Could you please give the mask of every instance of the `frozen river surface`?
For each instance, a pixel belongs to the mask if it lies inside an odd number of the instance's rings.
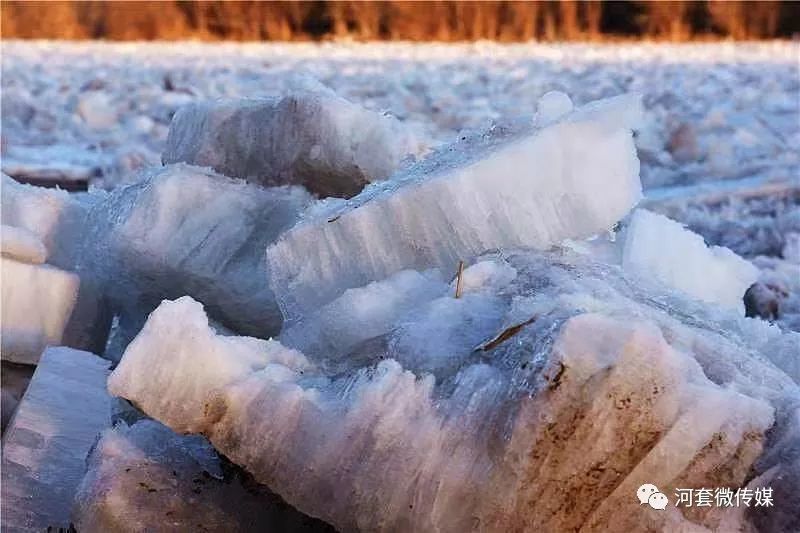
[[[315,78],[356,103],[392,114],[412,125],[431,146],[451,140],[463,130],[484,129],[494,122],[536,112],[537,99],[549,90],[569,93],[577,104],[629,91],[642,92],[649,122],[637,139],[646,187],[764,175],[783,179],[797,172],[800,140],[800,83],[797,64],[800,46],[794,43],[654,45],[438,44],[212,44],[190,43],[123,44],[7,41],[3,43],[2,94],[4,169],[50,166],[72,176],[88,172],[97,183],[131,179],[128,170],[159,159],[174,110],[189,102],[224,97],[272,96]]]

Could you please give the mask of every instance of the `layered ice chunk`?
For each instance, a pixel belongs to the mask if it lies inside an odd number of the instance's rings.
[[[757,268],[727,248],[718,246],[707,246],[702,237],[677,222],[666,217],[643,209],[637,209],[633,214],[626,229],[622,254],[622,263],[625,270],[647,277],[653,278],[670,287],[679,290],[692,297],[744,313],[743,295],[758,278],[759,273]]]
[[[79,278],[73,274],[49,265],[28,263],[2,256],[0,263],[2,306],[2,330],[1,339],[3,359],[19,363],[36,364],[47,345],[59,345],[75,305],[80,284]]]
[[[296,221],[299,213],[311,200],[311,196],[300,187],[264,188],[228,178],[201,168],[180,164],[158,169],[139,183],[113,192],[108,201],[96,206],[92,213],[96,240],[87,248],[85,269],[101,279],[114,307],[135,334],[151,311],[165,298],[175,298],[188,294],[203,302],[214,317],[226,326],[243,333],[267,337],[280,329],[281,317],[268,283],[264,260],[265,248],[278,234]]]
[[[281,98],[222,101],[189,104],[178,111],[173,118],[163,157],[165,163],[183,162],[212,168],[225,175],[268,186],[302,184],[317,195],[347,197],[355,195],[369,182],[386,178],[394,172],[405,157],[420,152],[421,144],[410,131],[394,118],[356,105],[330,92],[299,91]]]
[[[90,234],[88,218],[91,205],[102,202],[105,198],[102,193],[77,197],[60,190],[21,184],[4,175],[2,179],[2,214],[4,255],[13,255],[20,260],[37,263],[46,260],[53,267],[72,272],[79,270],[82,263],[97,244],[97,239],[87,238]],[[101,352],[107,340],[111,317],[100,290],[95,272],[80,271],[80,288],[67,324],[59,327],[64,333],[48,337],[51,341],[57,337],[60,343],[75,348]],[[45,307],[54,306],[46,313],[60,313],[65,311],[59,295],[61,284],[54,283],[51,293],[56,301],[40,300],[38,304],[31,302],[25,303],[25,310],[37,305]],[[43,270],[27,270],[51,277],[56,276],[54,268],[47,267]],[[15,293],[33,289],[14,288]],[[73,276],[63,273],[60,278]],[[46,293],[40,292],[39,296],[44,297]],[[24,245],[24,251],[19,247]]]
[[[567,114],[555,123],[539,129],[528,121],[456,143],[385,182],[374,184],[346,203],[333,204],[329,209],[316,210],[270,247],[267,254],[273,287],[285,316],[292,320],[327,304],[348,289],[382,279],[404,269],[438,268],[453,274],[460,260],[468,260],[487,250],[519,246],[545,249],[568,238],[588,237],[611,228],[641,197],[639,166],[631,130],[638,122],[642,108],[637,96],[627,95],[594,103]]]
[[[630,503],[641,483],[654,483],[669,495],[676,486],[743,486],[763,468],[784,472],[800,452],[780,436],[790,432],[800,406],[799,385],[772,363],[746,320],[672,293],[639,285],[619,268],[562,250],[547,253],[509,251],[470,273],[470,289],[461,296],[443,294],[431,300],[425,291],[412,304],[397,299],[398,313],[381,312],[390,323],[382,342],[354,347],[352,356],[333,368],[324,352],[304,354],[273,341],[219,336],[210,328],[200,305],[188,298],[161,304],[108,380],[110,392],[125,397],[178,432],[202,432],[216,448],[300,510],[327,521],[340,530],[396,531],[623,530],[649,525],[653,530],[739,529],[746,518],[722,508],[654,511]],[[459,341],[476,329],[468,311],[491,302],[492,312],[476,314],[486,322],[481,341],[466,349]],[[439,356],[406,357],[407,353],[422,354],[423,337],[451,348]],[[408,352],[395,340],[419,332],[417,346]],[[436,301],[447,313],[422,312]],[[336,331],[333,316],[326,327]],[[364,295],[379,288],[367,285]],[[342,312],[341,324],[351,319]]]

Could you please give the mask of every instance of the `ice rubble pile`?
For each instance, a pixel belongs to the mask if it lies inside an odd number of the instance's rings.
[[[800,469],[798,336],[741,316],[741,297],[754,276],[754,268],[731,252],[705,246],[701,238],[666,218],[641,210],[626,216],[642,196],[632,131],[642,115],[638,98],[626,95],[574,109],[566,96],[551,94],[540,103],[538,116],[465,138],[347,199],[317,201],[299,186],[264,187],[248,167],[233,178],[181,162],[147,173],[139,183],[78,203],[84,222],[69,264],[98,290],[118,321],[106,357],[122,359],[108,380],[109,390],[178,432],[205,434],[214,447],[295,507],[342,530],[617,530],[645,525],[653,529],[738,528],[748,519],[765,530],[793,517],[791,509],[765,516],[715,509],[653,511],[630,504],[636,488],[645,481],[663,488],[767,484],[797,501],[796,479],[786,474]],[[76,514],[87,528],[114,527],[110,521],[154,500],[139,484],[179,487],[170,497],[179,524],[193,513],[177,503],[191,490],[184,480],[169,480],[170,471],[195,472],[187,442],[148,422],[106,432],[91,460]],[[268,140],[297,134],[297,123],[312,137],[335,126],[303,117],[312,111],[339,117],[331,101],[299,99],[280,116],[281,102],[192,108],[176,118],[173,142],[223,157],[215,168],[254,149],[252,122],[268,108],[279,118],[258,122]],[[285,164],[281,149],[269,156],[288,169],[279,183],[303,183],[314,176],[346,197],[351,184],[330,180],[365,148],[357,144],[345,159],[332,147],[316,149],[310,171],[305,156]],[[227,520],[224,499],[214,487],[201,511],[211,525]],[[361,119],[343,107],[336,128],[357,128]],[[675,255],[666,257],[652,248],[652,239],[674,243]],[[129,464],[145,465],[140,477],[120,478]],[[18,231],[14,246],[36,255]],[[10,225],[43,235],[38,223]],[[696,272],[715,277],[711,283],[695,283]],[[460,261],[468,266],[453,279]],[[619,224],[614,239],[603,237]]]
[[[383,182],[374,184],[346,203],[333,203],[329,209],[321,209],[280,237],[267,251],[272,285],[286,320],[293,320],[328,303],[346,289],[361,286],[407,268],[454,268],[458,262],[490,249],[524,246],[545,249],[568,238],[585,238],[610,229],[641,197],[638,161],[631,131],[641,117],[641,104],[637,96],[627,95],[590,104],[570,113],[545,128],[528,123],[496,128],[487,134],[452,145]]]
[[[74,294],[56,295],[52,306],[47,306],[42,294],[35,298],[10,288],[3,293],[9,310],[26,304],[29,311],[58,316],[39,320],[29,312],[16,312],[3,323],[14,327],[4,339],[10,341],[20,335],[45,338],[27,349],[33,362],[45,344],[63,343],[103,353],[113,314],[118,318],[106,356],[116,360],[127,343],[141,328],[147,316],[162,299],[189,294],[203,302],[218,322],[242,333],[266,337],[278,333],[282,319],[269,285],[263,254],[267,245],[292,224],[313,198],[300,186],[261,187],[183,163],[144,173],[136,184],[106,193],[88,194],[78,201],[64,193],[22,186],[5,177],[3,188],[3,223],[16,229],[4,231],[4,252],[38,259],[42,251],[23,237],[26,230],[38,235],[56,266],[79,274],[82,285],[73,309],[57,301],[75,301]],[[270,175],[269,185],[304,183],[314,175],[321,185],[329,175],[325,193],[350,195],[367,181],[386,177],[412,148],[413,136],[395,120],[361,108],[327,92],[302,92],[271,103],[250,101],[207,108],[223,123],[203,121],[209,138],[244,143],[260,158],[254,170],[223,169],[255,181]],[[171,139],[184,148],[197,145],[183,118],[192,108],[176,118]],[[244,122],[245,130],[226,131],[223,125],[231,122],[219,116],[227,110]],[[47,321],[47,336],[28,331],[28,322]],[[263,131],[251,132],[251,126],[262,124],[268,117],[270,137]],[[205,146],[202,153],[217,153],[233,145]],[[229,156],[232,161],[240,161],[242,146]],[[50,268],[33,270],[54,275]],[[62,325],[72,312],[71,324]],[[12,296],[21,303],[12,305]]]
[[[215,447],[301,510],[329,522],[341,530],[561,530],[566,529],[615,530],[647,524],[662,530],[697,525],[728,530],[743,518],[718,510],[654,513],[628,503],[638,486],[646,481],[668,488],[700,485],[741,486],[760,455],[759,471],[781,472],[799,458],[796,419],[800,405],[799,384],[776,366],[780,359],[795,357],[790,348],[776,349],[781,332],[749,322],[670,293],[642,289],[613,267],[573,253],[528,251],[484,258],[473,267],[471,287],[459,300],[434,288],[424,275],[406,283],[422,294],[381,327],[367,323],[365,335],[382,332],[358,344],[343,358],[330,357],[326,351],[302,353],[274,341],[217,335],[209,326],[201,305],[187,297],[160,305],[108,380],[110,392],[133,400],[141,409],[180,432],[203,432]],[[389,278],[385,286],[368,289],[377,296],[393,292],[399,281]],[[765,434],[769,428],[791,435],[776,444]],[[440,352],[437,347],[451,339],[448,351]],[[773,486],[796,483],[787,477]],[[346,331],[350,317],[340,316]]]
[[[201,166],[208,166],[223,174],[268,186],[287,184],[303,185],[313,192],[323,196],[354,196],[368,183],[389,177],[406,156],[419,154],[422,144],[395,118],[362,108],[329,91],[297,91],[280,98],[222,101],[190,104],[180,109],[173,118],[163,157],[165,163],[185,162]]]
[[[183,104],[197,100],[279,94],[288,88],[292,73],[303,70],[333,86],[352,101],[363,102],[372,109],[390,109],[408,123],[413,123],[437,142],[449,140],[463,128],[475,128],[502,117],[535,113],[536,98],[546,87],[569,88],[577,102],[593,101],[621,90],[642,91],[654,129],[645,143],[644,135],[637,136],[645,185],[664,185],[756,175],[790,177],[796,175],[800,156],[791,147],[800,144],[796,72],[797,44],[790,42],[657,45],[648,44],[571,46],[562,44],[507,45],[487,43],[435,46],[419,43],[334,43],[293,45],[284,43],[232,43],[220,48],[211,43],[187,43],[178,47],[165,43],[146,43],[134,49],[123,43],[8,41],[4,49],[4,72],[0,108],[9,152],[20,146],[64,145],[64,156],[48,161],[50,169],[106,166],[73,160],[68,154],[88,150],[105,159],[124,159],[127,153],[160,153],[173,112]],[[108,115],[117,119],[109,129],[94,129],[99,123],[109,124]],[[109,185],[114,178],[103,170],[102,180]],[[80,108],[104,117],[98,122]]]
[[[266,250],[270,281],[287,320],[279,341],[217,333],[199,303],[188,297],[163,302],[150,316],[109,379],[109,389],[180,433],[202,433],[222,452],[296,507],[343,530],[621,530],[625,528],[734,530],[751,520],[765,530],[794,518],[791,509],[762,515],[718,508],[670,509],[664,513],[629,504],[638,486],[647,481],[663,488],[767,484],[796,501],[796,481],[789,474],[800,466],[800,375],[796,361],[797,336],[742,316],[740,301],[755,268],[728,251],[707,247],[698,236],[666,218],[641,210],[625,221],[616,242],[588,243],[582,254],[554,245],[603,233],[624,217],[641,196],[637,161],[630,130],[639,115],[636,99],[625,97],[570,111],[566,101],[551,96],[534,124],[515,124],[457,144],[349,200],[321,202],[305,212],[300,222]],[[674,242],[675,255],[658,262],[650,243],[652,238]],[[716,279],[699,286],[691,278],[699,271]],[[470,265],[455,281],[452,274],[461,259]]]

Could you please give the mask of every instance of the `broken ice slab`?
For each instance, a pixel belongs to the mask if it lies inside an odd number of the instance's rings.
[[[168,349],[172,363],[178,363],[174,377],[179,378],[182,364],[199,366],[193,379],[173,381],[174,391],[188,402],[203,401],[199,396],[192,398],[192,391],[182,387],[195,387],[202,381],[201,388],[212,387],[217,383],[225,383],[235,378],[247,376],[250,372],[264,367],[267,362],[283,365],[291,364],[300,370],[309,365],[304,356],[298,352],[284,347],[276,341],[245,337],[219,335],[210,326],[202,305],[186,295],[174,301],[165,301],[152,313],[139,334],[127,348],[126,354],[145,350],[155,354]],[[201,404],[187,404],[184,412],[187,416],[180,420],[171,420],[171,427],[180,432],[198,432],[203,408]],[[165,387],[170,379],[169,366],[163,365],[162,371],[149,373],[149,378],[158,383],[154,388]],[[120,374],[109,382],[109,389],[113,394],[131,399],[135,398],[116,393],[115,384],[119,382]],[[149,405],[136,395],[135,405],[141,409]],[[130,369],[133,362],[124,358],[120,365]],[[134,380],[129,386],[145,387],[144,381]],[[127,379],[134,377],[127,373]]]
[[[108,157],[101,152],[86,150],[81,145],[57,144],[48,145],[10,145],[4,152],[1,165],[3,172],[20,182],[45,187],[57,187],[70,191],[86,191],[90,180],[102,174],[102,168],[108,164]]]
[[[0,261],[2,305],[2,317],[0,342],[2,346],[2,359],[19,363],[36,364],[46,346],[60,344],[66,327],[76,303],[80,282],[77,276],[49,265],[25,263],[1,256]]]
[[[441,151],[385,182],[374,184],[343,205],[336,204],[329,210],[319,210],[289,231],[267,250],[271,283],[286,318],[293,320],[325,305],[348,288],[360,287],[407,268],[422,269],[436,267],[453,274],[460,260],[468,260],[487,250],[520,246],[545,249],[566,239],[588,237],[608,230],[642,198],[638,161],[631,131],[641,116],[640,98],[630,94],[589,104],[540,129],[528,124],[509,129],[497,128],[482,137],[468,139]]]
[[[47,251],[43,244],[37,235],[23,228],[17,228],[12,226],[2,225],[0,228],[0,253],[4,256],[23,262],[38,264],[44,263],[47,257]]]
[[[105,431],[88,460],[88,471],[79,487],[73,512],[74,523],[78,531],[96,532],[172,531],[268,531],[333,532],[332,528],[293,509],[242,472],[230,467],[223,469],[216,452],[203,437],[178,435],[154,420],[143,420],[129,427],[124,424]]]
[[[173,118],[162,160],[166,163],[184,162],[209,167],[225,175],[268,186],[289,185],[302,185],[320,196],[350,197],[358,193],[367,183],[389,177],[397,168],[403,158],[420,150],[418,141],[401,123],[392,117],[363,108],[329,92],[311,92],[301,91],[281,98],[222,101],[189,104],[178,111]]]
[[[625,236],[622,251],[622,264],[624,269],[642,276],[653,278],[669,287],[679,290],[690,296],[708,303],[716,304],[739,312],[744,315],[743,298],[747,290],[758,278],[758,269],[727,248],[718,246],[707,246],[702,237],[681,224],[662,215],[638,208],[633,214],[624,232]]]
[[[330,521],[341,530],[411,530],[467,531],[479,524],[486,531],[575,529],[586,522],[596,508],[618,508],[647,476],[659,471],[655,484],[667,484],[690,468],[695,455],[710,453],[709,464],[723,462],[736,453],[743,455],[732,467],[740,477],[761,447],[756,439],[751,450],[741,439],[746,430],[761,435],[771,423],[771,409],[763,403],[737,397],[707,383],[682,383],[694,362],[668,350],[659,334],[647,328],[634,328],[612,320],[586,315],[569,322],[554,351],[563,355],[545,361],[544,369],[531,385],[540,389],[531,401],[508,394],[508,375],[483,363],[466,367],[455,379],[453,392],[443,399],[436,395],[433,378],[418,378],[392,360],[334,382],[264,359],[262,368],[230,382],[220,378],[214,385],[215,391],[192,379],[212,367],[198,350],[193,361],[173,359],[167,375],[186,386],[179,391],[157,387],[134,396],[149,412],[181,428],[187,409],[200,424],[195,429],[209,435],[215,446],[301,509]],[[148,351],[144,344],[130,348],[117,372],[130,378],[146,369],[158,376],[157,361],[167,361],[171,350]],[[737,421],[729,412],[706,416],[704,429],[689,437],[688,432],[701,409],[690,410],[695,399],[720,411],[726,403],[742,413]],[[733,441],[723,450],[714,450],[713,433],[723,431]],[[574,508],[565,510],[561,503],[571,491],[585,491]],[[503,409],[516,413],[509,421],[515,430],[505,436]],[[640,460],[653,464],[646,474],[634,472]],[[188,404],[180,394],[190,389],[201,393]],[[619,480],[615,471],[632,477],[615,493]],[[618,514],[601,518],[603,526],[620,518]],[[606,464],[609,470],[592,473],[595,464]],[[119,392],[119,380],[111,378],[111,391]],[[632,405],[632,398],[641,398],[643,405]],[[598,442],[595,448],[587,450],[586,442]],[[591,382],[590,393],[581,390]],[[634,372],[639,380],[625,377]]]
[[[86,470],[86,458],[99,433],[110,426],[110,400],[105,387],[109,362],[89,353],[62,347],[48,349],[42,356],[25,395],[4,437],[2,463],[2,531],[43,531],[49,528],[69,527],[70,513],[76,489]]]
[[[105,202],[97,202],[91,211],[92,236],[87,242],[78,271],[83,276],[96,279],[112,301],[115,312],[122,314],[121,323],[131,325],[131,338],[137,332],[146,317],[163,299],[191,295],[205,304],[212,315],[224,325],[242,333],[268,337],[280,328],[281,316],[268,282],[264,256],[266,246],[295,221],[313,198],[300,187],[265,188],[225,177],[208,170],[179,163],[156,170],[137,184],[113,191]]]
[[[26,230],[39,238],[46,248],[48,262],[62,269],[73,270],[76,257],[83,232],[88,211],[87,206],[65,191],[33,186],[19,183],[7,176],[2,174],[2,186],[0,190],[2,224]]]
[[[273,341],[217,336],[209,327],[201,306],[187,298],[161,304],[109,378],[109,391],[126,398],[177,431],[202,433],[220,451],[301,511],[321,518],[341,530],[384,531],[617,531],[629,529],[678,530],[701,526],[714,530],[725,511],[704,509],[686,514],[675,508],[663,513],[630,503],[639,485],[652,482],[669,494],[678,486],[743,486],[764,447],[776,457],[779,471],[800,452],[771,438],[793,424],[800,401],[800,387],[770,361],[778,357],[762,338],[782,336],[781,331],[669,293],[641,287],[619,269],[565,252],[507,252],[505,259],[517,275],[475,277],[475,298],[440,300],[438,308],[462,309],[457,313],[423,313],[431,304],[427,294],[419,295],[419,306],[389,328],[384,342],[361,347],[330,372],[326,353],[305,355]],[[420,332],[427,333],[429,344],[450,343],[451,348],[432,369]],[[490,324],[494,329],[484,340],[464,349],[458,339]],[[418,338],[416,356],[396,338]],[[490,315],[468,311],[485,308],[487,300],[494,303]],[[489,274],[511,271],[492,267]]]

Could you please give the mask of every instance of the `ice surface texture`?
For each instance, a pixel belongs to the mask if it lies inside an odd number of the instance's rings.
[[[361,107],[329,92],[298,91],[281,98],[223,101],[191,104],[179,110],[173,118],[163,157],[165,163],[183,162],[211,167],[222,174],[269,186],[286,185],[303,185],[313,192],[322,196],[350,197],[358,193],[367,183],[386,178],[395,171],[404,157],[418,152],[420,148],[411,133],[396,119]]]
[[[6,41],[1,109],[7,150],[1,163],[19,146],[64,145],[66,154],[93,152],[102,162],[130,153],[162,153],[172,114],[181,106],[191,102],[259,96],[274,97],[292,90],[290,80],[300,71],[317,78],[347,99],[371,110],[389,110],[436,145],[449,142],[463,129],[484,129],[490,122],[514,116],[534,115],[539,96],[554,90],[568,92],[577,105],[624,91],[642,91],[652,132],[635,140],[644,153],[643,183],[656,186],[759,175],[796,177],[800,155],[791,148],[800,142],[796,41],[765,42],[667,43],[565,43],[296,43],[183,43],[179,46],[161,42],[139,43],[135,48],[126,43],[91,42]],[[96,100],[101,113],[112,112],[118,120],[111,129],[94,129],[81,113],[81,101]],[[672,141],[688,125],[696,141],[688,151]],[[69,168],[70,156],[42,161],[56,170]],[[91,180],[108,186],[114,177],[104,174]],[[99,165],[89,160],[73,162],[87,169]],[[686,162],[684,152],[698,158]],[[107,99],[89,94],[104,93]]]
[[[567,238],[587,237],[611,228],[641,197],[639,166],[631,130],[642,114],[638,97],[627,95],[590,104],[569,114],[556,123],[540,129],[531,124],[497,128],[487,134],[454,144],[385,182],[374,184],[345,204],[310,216],[281,237],[267,252],[271,283],[285,317],[291,321],[326,304],[348,288],[359,287],[405,269],[437,267],[453,274],[460,260],[472,258],[489,249],[522,246],[544,249]]]
[[[27,263],[4,257],[0,259],[0,269],[2,301],[2,359],[19,363],[36,364],[46,346],[61,344],[64,332],[76,303],[80,282],[77,276],[49,265]]]
[[[299,187],[264,188],[228,178],[207,170],[179,163],[156,170],[141,182],[111,193],[107,201],[95,205],[91,214],[95,237],[87,241],[83,271],[99,278],[115,309],[131,327],[131,336],[139,330],[147,315],[165,298],[174,298],[188,294],[203,302],[218,321],[242,333],[268,337],[280,328],[281,317],[268,283],[264,257],[266,246],[282,231],[293,224],[311,199],[310,195]]]
[[[299,513],[248,479],[241,479],[238,474],[223,471],[216,453],[206,440],[197,436],[180,436],[154,420],[143,420],[129,427],[123,424],[104,432],[88,460],[88,472],[78,489],[73,514],[74,523],[79,531],[107,532],[172,531],[301,531],[305,532],[330,531],[329,527]]]
[[[25,229],[12,226],[2,225],[0,236],[0,252],[4,256],[24,262],[35,264],[39,264],[44,263],[47,257],[47,250],[37,235],[30,231]]]
[[[352,349],[352,356],[335,362],[327,352],[302,354],[273,341],[218,336],[210,329],[201,305],[187,298],[163,303],[152,315],[109,379],[109,391],[127,398],[178,432],[202,432],[222,452],[303,512],[324,519],[341,530],[398,531],[620,530],[643,527],[667,531],[696,526],[736,530],[744,518],[724,509],[657,512],[631,503],[638,485],[649,481],[665,491],[687,486],[740,486],[750,480],[751,472],[786,472],[798,455],[796,422],[800,396],[797,382],[773,364],[782,335],[779,329],[629,280],[621,270],[566,251],[509,253],[489,257],[471,275],[470,290],[458,299],[423,289],[430,282],[407,274],[387,280],[386,289],[407,283],[422,290],[416,305],[397,301],[404,310],[385,333]],[[438,358],[408,356],[400,339],[420,339],[427,334],[430,346],[448,345]],[[489,333],[471,345],[455,341],[472,336],[477,327]],[[777,484],[789,492],[796,490],[797,480],[786,476]],[[448,312],[425,314],[425,308],[442,308]],[[383,290],[367,284],[364,295]]]
[[[622,255],[623,268],[646,277],[650,277],[700,300],[737,310],[744,314],[743,297],[746,291],[758,278],[758,269],[727,248],[718,246],[708,247],[701,236],[687,229],[681,224],[664,216],[642,209],[636,209],[626,229]]]
[[[83,260],[87,243],[89,210],[91,205],[104,199],[103,195],[83,195],[80,199],[63,191],[21,184],[2,174],[2,214],[4,255],[8,255],[7,239],[12,233],[28,236],[27,250],[20,259],[31,262],[48,262],[39,269],[12,267],[20,275],[26,271],[30,285],[11,288],[8,282],[3,284],[3,298],[6,303],[6,293],[17,295],[18,300],[11,307],[4,305],[3,312],[4,332],[6,324],[31,324],[46,315],[59,318],[48,319],[48,323],[60,325],[48,329],[49,333],[43,336],[48,342],[101,353],[107,339],[111,317],[100,292],[95,274],[82,273],[78,293],[63,292],[64,283],[55,280],[71,279],[70,284],[78,285],[74,274]],[[36,360],[41,352],[41,348],[37,353],[28,355]],[[31,340],[36,335],[32,329],[27,335]],[[38,240],[45,249],[41,250],[33,240]],[[13,284],[25,283],[22,277]],[[9,346],[4,335],[3,347]],[[89,246],[96,246],[97,242],[92,240]],[[12,255],[21,255],[18,248]],[[37,279],[42,281],[39,285],[33,284]],[[71,299],[67,310],[67,299]],[[31,349],[36,345],[28,343]]]
[[[70,523],[70,512],[75,492],[85,472],[86,458],[98,435],[110,425],[110,399],[105,387],[109,363],[93,354],[62,347],[49,349],[43,354],[24,397],[3,439],[2,474],[2,531],[44,531],[50,528],[67,528]]]
[[[70,270],[74,268],[77,251],[87,214],[86,207],[65,191],[20,184],[3,174],[1,189],[2,209],[0,209],[3,225],[25,230],[38,238],[46,249],[48,262],[62,269]]]

